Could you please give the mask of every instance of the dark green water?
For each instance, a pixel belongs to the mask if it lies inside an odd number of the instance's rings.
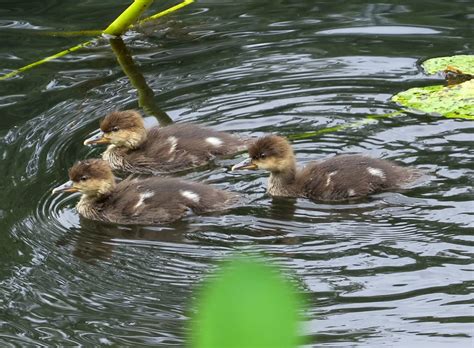
[[[185,175],[190,179],[211,182],[249,197],[246,205],[221,216],[190,217],[174,225],[137,228],[104,225],[79,219],[74,207],[77,197],[49,195],[51,189],[66,179],[66,170],[76,159],[99,156],[100,150],[83,147],[82,141],[96,129],[100,118],[113,109],[138,108],[137,92],[121,69],[107,40],[100,40],[94,47],[82,50],[7,81],[0,81],[0,140],[2,191],[0,202],[0,346],[99,345],[184,345],[186,320],[195,285],[224,257],[237,250],[264,251],[281,267],[300,278],[310,302],[303,331],[310,345],[341,347],[350,346],[471,346],[473,330],[473,226],[473,122],[426,115],[405,115],[293,142],[300,163],[336,154],[357,152],[383,157],[430,170],[431,181],[405,192],[384,194],[359,203],[330,205],[284,199],[273,200],[265,194],[265,173],[230,173],[229,168],[236,160]],[[195,3],[152,28],[144,28],[123,38],[135,64],[135,73],[142,74],[151,89],[156,114],[166,114],[177,122],[193,122],[254,137],[269,132],[292,135],[362,120],[369,114],[386,114],[399,109],[389,101],[391,95],[410,87],[438,83],[438,77],[425,77],[416,66],[420,59],[455,54],[473,54],[474,8],[473,1],[394,1],[390,4],[364,1],[206,1]],[[85,37],[52,37],[45,32],[104,28],[129,2],[123,1],[2,1],[0,8],[0,74],[89,39]],[[153,5],[154,11],[173,3],[169,1]]]

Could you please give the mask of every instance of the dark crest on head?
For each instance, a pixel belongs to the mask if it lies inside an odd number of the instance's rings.
[[[116,131],[122,129],[130,129],[136,127],[143,127],[143,120],[141,116],[137,111],[133,110],[126,110],[124,111],[117,111],[109,113],[100,123],[100,129],[105,133]]]
[[[80,161],[73,165],[69,170],[69,177],[72,181],[77,182],[86,180],[91,179],[108,179],[113,176],[112,172],[108,163],[103,160],[99,159],[87,159],[89,160]]]
[[[274,135],[268,135],[258,139],[257,141],[250,146],[248,151],[250,157],[254,160],[259,160],[271,157],[284,158],[290,153],[292,153],[292,149],[290,145],[286,139],[282,137]]]

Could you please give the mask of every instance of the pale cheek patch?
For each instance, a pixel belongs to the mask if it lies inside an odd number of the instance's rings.
[[[85,182],[86,183],[76,182],[75,185],[79,190],[80,191],[87,195],[91,195],[93,196],[99,194],[105,194],[109,192],[112,188],[113,184],[106,180],[90,179]]]
[[[108,136],[113,144],[115,144],[119,146],[126,146],[133,147],[136,143],[138,141],[137,136],[134,132],[123,130],[119,130],[121,131],[114,132],[110,132]]]
[[[210,144],[216,147],[220,147],[223,143],[222,140],[216,137],[207,137],[205,141]]]
[[[255,161],[258,166],[258,168],[270,171],[276,171],[284,169],[288,166],[287,165],[284,161],[280,161],[273,158],[268,158],[259,161]]]
[[[137,203],[135,204],[134,209],[136,210],[141,207],[140,206],[144,205],[144,202],[146,199],[154,196],[154,192],[149,191],[145,191],[147,192],[142,193],[139,195],[139,199]]]
[[[186,190],[181,190],[180,193],[182,196],[196,203],[198,203],[200,200],[200,198],[198,194],[192,191]]]
[[[167,139],[170,144],[170,148],[169,152],[170,154],[174,152],[175,151],[177,146],[178,140],[176,137],[172,136],[171,136]]]
[[[376,176],[382,179],[385,179],[385,175],[383,171],[381,169],[377,168],[368,167],[367,169],[368,173],[374,176]]]

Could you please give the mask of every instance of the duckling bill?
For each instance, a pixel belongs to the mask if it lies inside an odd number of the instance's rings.
[[[174,124],[164,127],[156,127],[146,130],[141,116],[136,110],[127,110],[109,113],[100,123],[100,133],[85,140],[84,145],[91,145],[108,144],[109,146],[101,157],[108,162],[113,169],[131,173],[151,174],[175,172],[204,165],[216,157],[231,155],[246,149],[245,141],[234,135],[191,124]]]
[[[414,181],[421,176],[420,172],[413,168],[400,166],[387,160],[377,159],[361,155],[341,155],[319,162],[310,163],[301,169],[297,169],[293,149],[287,140],[278,136],[270,135],[260,138],[248,148],[249,158],[233,166],[232,170],[245,169],[249,170],[262,169],[270,172],[267,189],[268,193],[274,196],[303,197],[314,200],[329,201],[337,201],[365,197],[371,194],[398,189]]]
[[[233,193],[223,191],[208,185],[180,180],[173,178],[152,177],[143,179],[136,179],[128,178],[116,184],[111,168],[106,161],[99,159],[89,159],[75,164],[69,171],[69,181],[53,189],[53,193],[66,192],[81,192],[81,197],[76,206],[78,213],[88,219],[124,224],[155,224],[168,223],[179,219],[186,215],[190,210],[197,214],[228,209],[237,202],[238,196]]]

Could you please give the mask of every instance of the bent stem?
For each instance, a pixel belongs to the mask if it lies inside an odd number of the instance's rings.
[[[103,32],[104,34],[108,35],[119,36],[123,34],[132,24],[136,22],[140,16],[151,4],[154,0],[135,0],[132,4],[113,21]]]
[[[128,28],[133,27],[134,20],[136,20],[151,3],[152,0],[137,0],[132,4],[122,14],[103,31],[100,31],[100,33],[111,35],[115,35],[114,33],[121,32],[117,35],[123,34]],[[84,42],[72,47],[50,56],[49,56],[0,76],[0,81],[8,79],[42,64],[73,52],[81,48],[89,46],[96,42],[98,38]],[[182,2],[156,14],[144,19],[137,24],[139,24],[162,17],[182,8],[194,2],[194,0],[183,0]],[[90,33],[98,33],[98,31],[86,31]],[[129,11],[126,16],[122,17],[127,11]]]

